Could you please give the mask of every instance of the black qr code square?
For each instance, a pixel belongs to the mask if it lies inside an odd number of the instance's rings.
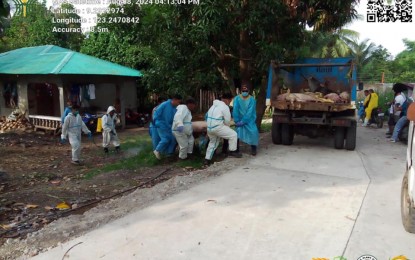
[[[412,22],[412,0],[368,0],[367,7],[367,22],[394,22],[398,21],[403,22]]]

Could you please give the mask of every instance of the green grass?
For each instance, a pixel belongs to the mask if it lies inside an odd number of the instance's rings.
[[[264,132],[271,132],[272,126],[272,122],[268,123],[262,123],[261,127],[261,131]]]
[[[197,169],[202,167],[204,159],[202,155],[196,154],[190,159],[184,161],[178,160],[178,156],[176,153],[173,157],[165,158],[160,161],[156,159],[153,153],[151,138],[148,136],[144,136],[140,135],[140,136],[129,137],[129,138],[121,142],[121,147],[124,152],[130,149],[140,149],[138,155],[123,159],[114,163],[108,164],[100,168],[92,170],[85,175],[85,179],[92,179],[94,176],[108,172],[120,170],[132,170],[137,169],[143,167],[152,167],[158,165],[168,164],[176,166],[183,168],[188,167],[196,168]]]
[[[131,137],[121,142],[121,149],[125,152],[130,149],[134,149],[135,148],[140,149],[138,155],[123,159],[117,162],[108,164],[98,169],[92,170],[85,175],[85,179],[90,179],[97,175],[102,173],[125,169],[130,170],[136,169],[142,167],[149,167],[157,165],[159,162],[154,156],[152,152],[152,145],[151,140],[149,136],[144,136],[140,135],[140,136]]]

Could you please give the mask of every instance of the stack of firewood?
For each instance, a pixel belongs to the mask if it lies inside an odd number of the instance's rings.
[[[30,123],[25,117],[25,113],[20,111],[21,110],[15,110],[7,117],[0,117],[0,133],[3,133],[9,131],[18,129],[24,131],[33,129],[33,127]]]

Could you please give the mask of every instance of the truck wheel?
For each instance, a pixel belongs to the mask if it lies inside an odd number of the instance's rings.
[[[415,206],[411,200],[410,202],[410,198],[408,192],[408,169],[405,173],[402,183],[401,192],[401,216],[403,225],[406,231],[411,233],[415,233]]]
[[[281,130],[282,134],[282,144],[285,145],[292,145],[294,136],[294,130],[292,125],[288,124],[282,124]]]
[[[351,151],[355,149],[356,145],[356,127],[357,123],[356,121],[352,121],[352,125],[351,126],[347,128],[346,137],[345,147],[346,149]]]
[[[345,137],[345,128],[343,127],[337,127],[335,128],[334,145],[335,149],[343,149],[344,145]]]
[[[271,133],[272,137],[272,141],[273,143],[278,145],[282,143],[281,123],[274,123],[273,121],[272,125],[272,129]]]

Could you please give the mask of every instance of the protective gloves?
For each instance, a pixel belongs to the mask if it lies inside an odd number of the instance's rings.
[[[245,125],[245,123],[241,121],[239,123],[238,121],[235,125],[238,127],[243,127],[241,126]]]
[[[184,126],[179,126],[175,129],[180,133],[182,133],[184,129]]]
[[[66,138],[61,138],[60,142],[62,143],[60,144],[65,144],[67,142]]]
[[[92,132],[89,132],[88,134],[88,138],[91,139],[92,139]]]

